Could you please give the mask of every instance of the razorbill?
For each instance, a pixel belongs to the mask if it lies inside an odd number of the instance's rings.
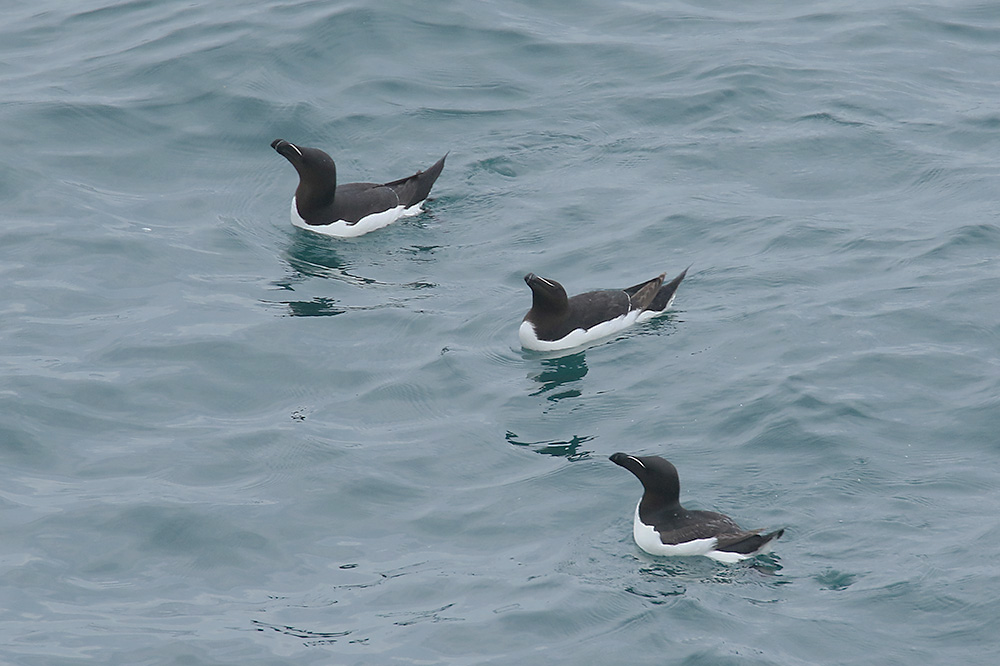
[[[638,457],[619,452],[610,456],[610,460],[632,472],[643,485],[644,493],[636,507],[633,524],[633,538],[641,549],[652,555],[680,556],[703,555],[724,563],[732,563],[747,559],[762,551],[773,540],[782,536],[784,528],[763,535],[761,530],[744,530],[729,517],[715,512],[685,510],[679,502],[679,480],[676,468],[671,463],[659,456]]]
[[[523,278],[532,291],[532,306],[525,316],[519,328],[519,338],[524,348],[541,351],[568,349],[616,333],[635,323],[645,321],[663,313],[672,304],[677,288],[686,275],[687,269],[667,284],[663,284],[665,274],[628,288],[591,291],[568,298],[565,289],[558,282],[530,273]]]
[[[299,174],[299,183],[291,204],[291,222],[297,227],[335,237],[355,237],[383,227],[404,216],[417,214],[442,170],[447,154],[431,167],[406,178],[382,184],[370,183],[350,183],[337,185],[336,168],[333,159],[322,150],[296,145],[282,139],[276,139],[270,145],[291,163]]]

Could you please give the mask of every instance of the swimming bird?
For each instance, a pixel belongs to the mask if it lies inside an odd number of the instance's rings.
[[[625,289],[613,289],[593,291],[568,297],[562,285],[555,281],[529,273],[523,278],[532,292],[532,306],[523,319],[519,329],[519,338],[524,348],[541,351],[567,349],[616,333],[636,323],[645,321],[665,312],[673,301],[677,288],[686,275],[687,269],[667,284],[663,284],[665,274]]]
[[[644,492],[636,508],[633,524],[633,536],[637,545],[646,552],[653,555],[684,556],[703,555],[724,563],[732,563],[747,559],[762,551],[772,540],[782,537],[784,528],[763,535],[761,530],[744,530],[728,516],[710,511],[689,511],[679,504],[679,480],[677,471],[673,464],[659,456],[640,457],[618,452],[609,457],[611,461],[633,473],[643,485]]]
[[[320,149],[295,145],[282,139],[276,139],[270,145],[291,163],[298,173],[300,180],[291,204],[291,221],[294,226],[334,237],[355,237],[383,227],[404,216],[417,214],[443,168],[447,154],[431,167],[406,178],[382,184],[372,183],[350,183],[337,185],[336,167],[331,157]]]

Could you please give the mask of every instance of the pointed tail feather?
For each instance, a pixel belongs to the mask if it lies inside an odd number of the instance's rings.
[[[657,295],[666,274],[662,274],[642,285],[637,291],[629,294],[631,310],[643,310],[647,309]]]
[[[680,284],[685,277],[689,267],[668,283],[663,285],[660,289],[655,298],[649,307],[650,310],[657,311],[661,311],[667,308],[674,296]]]
[[[660,312],[666,309],[674,295],[680,283],[683,281],[690,266],[669,282],[659,287],[655,296],[645,308],[655,312]],[[650,282],[644,282],[625,289],[635,303],[636,294]]]
[[[431,189],[441,172],[448,154],[446,154],[436,163],[424,171],[419,171],[411,176],[384,184],[396,193],[401,204],[408,208],[426,199]]]

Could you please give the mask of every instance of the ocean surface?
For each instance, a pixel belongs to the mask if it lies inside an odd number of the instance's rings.
[[[0,42],[0,663],[17,665],[604,664],[993,664],[1000,646],[1000,9],[998,3],[823,0],[816,2],[457,0],[438,2],[39,0],[3,3]],[[343,180],[396,180],[451,154],[423,214],[346,242],[296,230],[288,220],[296,173],[268,144],[277,137],[330,152]],[[787,530],[772,552],[737,565],[644,555],[630,537],[639,482],[607,459],[615,451],[667,457],[679,468],[685,506],[726,512],[745,526]],[[521,350],[516,330],[530,302],[528,271],[561,281],[570,293],[629,284],[691,266],[669,315],[578,351],[545,355]]]

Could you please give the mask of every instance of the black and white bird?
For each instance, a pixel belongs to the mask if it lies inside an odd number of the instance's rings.
[[[349,183],[338,185],[335,163],[323,150],[296,145],[282,139],[276,139],[270,145],[291,163],[299,175],[299,183],[292,200],[290,216],[292,224],[300,228],[335,237],[356,237],[388,225],[401,217],[417,214],[443,168],[447,154],[431,167],[406,178],[382,184],[372,183]]]
[[[519,331],[519,338],[524,348],[541,351],[568,349],[614,334],[636,323],[646,321],[665,312],[671,305],[679,285],[686,275],[687,269],[668,283],[663,284],[665,274],[625,289],[609,289],[588,292],[568,297],[562,285],[555,281],[530,273],[523,278],[532,292],[532,306],[523,319]]]
[[[747,559],[767,550],[771,541],[783,536],[784,528],[764,534],[760,530],[744,530],[728,516],[710,511],[689,511],[679,504],[679,480],[676,468],[668,461],[658,456],[639,457],[619,452],[609,457],[611,461],[633,473],[643,485],[644,492],[636,507],[633,524],[633,538],[641,549],[652,555],[683,556],[703,555],[724,563],[732,563]]]

